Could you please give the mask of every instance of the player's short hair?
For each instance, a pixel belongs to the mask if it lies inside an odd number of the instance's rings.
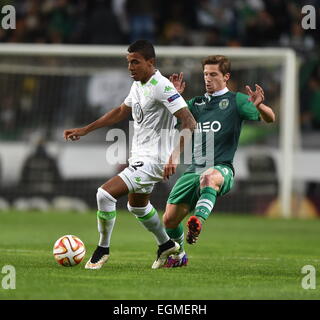
[[[128,46],[128,51],[129,53],[133,53],[135,52],[139,53],[147,60],[152,59],[150,58],[155,58],[155,52],[153,44],[150,41],[146,40],[138,40]]]
[[[212,55],[214,56],[209,56],[203,59],[202,62],[202,64],[203,70],[205,65],[219,65],[219,69],[222,73],[224,75],[231,72],[231,63],[229,59],[226,56],[222,55]]]

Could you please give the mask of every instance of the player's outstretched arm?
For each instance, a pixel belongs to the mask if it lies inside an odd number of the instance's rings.
[[[263,120],[268,123],[272,123],[275,122],[275,115],[272,109],[268,106],[262,103],[260,103],[257,107]]]
[[[181,130],[188,129],[192,132],[193,132],[196,127],[196,122],[192,114],[188,108],[189,107],[185,107],[175,112],[174,115],[178,119],[181,124]]]
[[[131,108],[125,105],[126,104],[121,104],[120,106],[108,112],[104,115],[95,121],[82,128],[77,128],[69,129],[64,131],[64,136],[65,140],[69,140],[76,141],[80,139],[80,137],[85,135],[92,131],[102,127],[110,126],[119,122],[129,117],[131,113]]]
[[[175,148],[169,158],[168,163],[164,167],[164,171],[163,175],[164,179],[169,179],[169,177],[175,173],[180,158],[180,154],[184,148],[184,144],[186,144],[191,141],[192,137],[192,133],[196,127],[196,122],[193,116],[187,107],[181,109],[173,114],[178,118],[181,123],[181,130],[184,134],[180,136],[179,145],[175,147]]]
[[[268,106],[262,103],[264,100],[264,92],[262,88],[258,85],[257,84],[255,85],[256,89],[254,92],[247,84],[246,89],[247,93],[249,96],[249,101],[250,101],[255,105],[259,112],[262,118],[265,122],[270,123],[275,121],[275,115],[272,109]]]

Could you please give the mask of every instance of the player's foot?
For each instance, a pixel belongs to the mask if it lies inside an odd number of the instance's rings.
[[[85,269],[100,269],[107,261],[109,257],[109,248],[108,248],[97,246],[97,247],[92,256],[86,264],[85,267]]]
[[[164,266],[166,268],[173,268],[187,266],[188,260],[187,254],[184,251],[179,254],[172,255],[168,257],[167,261]]]
[[[191,216],[188,221],[187,223],[188,231],[186,238],[186,241],[190,244],[195,244],[198,239],[198,237],[201,231],[202,227],[201,221],[195,216]]]
[[[157,258],[154,262],[152,266],[152,269],[156,269],[160,268],[164,266],[169,256],[178,252],[180,248],[180,245],[172,240],[170,239],[165,243],[159,246],[159,248],[157,252]]]

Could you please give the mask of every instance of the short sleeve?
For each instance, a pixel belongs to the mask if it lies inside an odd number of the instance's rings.
[[[160,82],[156,84],[155,97],[156,100],[160,102],[173,114],[177,111],[185,107],[187,107],[187,104],[183,97],[182,97],[174,87],[172,83],[167,79],[164,81],[160,81]]]
[[[131,87],[130,91],[127,97],[125,98],[124,103],[126,106],[131,107],[132,107],[132,94],[135,89],[135,84],[134,81]]]
[[[237,91],[236,98],[236,102],[237,106],[240,116],[243,120],[254,120],[259,121],[260,119],[260,113],[252,102],[248,100],[249,96],[245,94],[238,92]]]

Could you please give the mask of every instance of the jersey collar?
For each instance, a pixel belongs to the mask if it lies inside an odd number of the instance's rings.
[[[205,97],[210,101],[212,97],[220,96],[223,95],[229,91],[229,90],[226,86],[224,89],[217,91],[212,94],[205,93]]]
[[[146,83],[142,84],[140,80],[139,83],[142,87],[144,87],[148,84],[150,83],[154,85],[158,83],[159,82],[155,79],[158,78],[160,75],[161,77],[161,74],[159,70],[157,69],[155,69],[155,72]]]

